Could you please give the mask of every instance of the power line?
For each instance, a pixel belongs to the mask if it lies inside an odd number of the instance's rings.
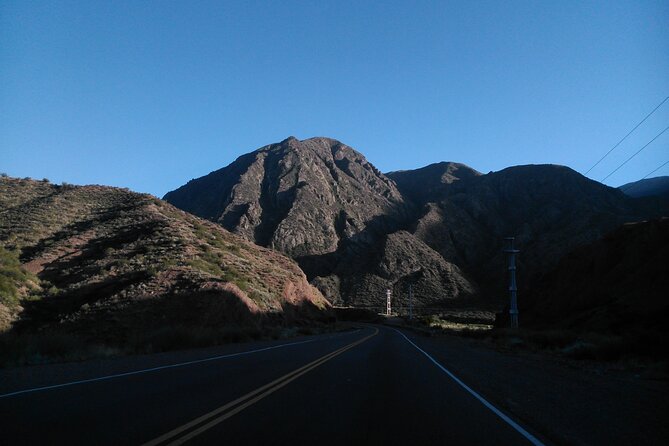
[[[668,96],[658,105],[641,121],[618,142],[603,156],[589,169],[583,174],[586,175],[603,160],[615,149],[632,133],[644,122],[658,109],[668,100],[669,100],[669,96]]]
[[[669,126],[668,126],[657,135],[650,141],[647,143],[631,156],[605,177],[600,181],[602,182],[604,181],[612,175],[622,167],[629,161],[637,155],[666,131],[669,130]]]
[[[667,161],[657,168],[642,178],[642,179],[646,179],[646,178],[659,170],[668,164],[669,164],[669,160]]]
[[[638,186],[640,182],[641,181],[647,178],[654,173],[661,169],[665,166],[669,164],[669,160],[668,160],[657,168],[652,171],[639,180],[629,185],[628,187],[624,188],[619,188],[624,192],[628,192],[636,186]]]

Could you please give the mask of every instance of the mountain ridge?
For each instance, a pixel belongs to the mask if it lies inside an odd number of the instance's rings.
[[[259,244],[277,249],[296,259],[311,281],[334,303],[380,307],[386,288],[405,296],[408,284],[421,274],[432,279],[424,292],[432,294],[424,303],[431,306],[457,302],[466,305],[473,296],[489,303],[498,302],[505,288],[504,275],[503,239],[513,234],[524,251],[520,284],[525,287],[576,245],[592,241],[623,223],[666,214],[666,207],[655,201],[637,201],[614,189],[589,179],[566,166],[550,165],[514,166],[484,175],[462,163],[440,162],[419,169],[382,173],[367,161],[361,153],[334,139],[319,137],[301,141],[292,137],[278,143],[262,147],[248,155],[257,158],[249,164],[233,163],[200,179],[203,184],[191,183],[165,195],[165,199],[186,210],[197,209],[198,204],[184,204],[186,197],[199,203],[219,203],[218,208],[203,212],[226,228]],[[421,258],[410,272],[400,265],[382,266],[401,252]],[[225,169],[245,172],[226,196],[215,195],[216,185],[233,181]],[[434,254],[447,264],[438,268],[449,273],[444,276],[430,269],[441,263],[423,259],[435,259]],[[274,157],[269,164],[257,162],[260,153],[266,161],[269,151]],[[239,224],[237,212],[247,215],[254,210],[244,224]],[[265,202],[259,198],[264,187]],[[205,178],[212,187],[204,187]]]
[[[248,155],[249,164],[236,162],[165,195],[165,200],[187,211],[198,211],[232,231],[256,243],[277,249],[296,259],[312,283],[317,283],[321,290],[332,302],[340,304],[375,305],[385,289],[398,287],[397,292],[405,285],[397,283],[405,276],[390,275],[383,278],[373,259],[380,261],[376,251],[404,250],[407,243],[415,243],[418,250],[431,249],[409,235],[392,238],[390,244],[386,243],[387,235],[405,229],[411,220],[414,205],[407,202],[393,181],[382,173],[354,149],[332,138],[316,137],[300,141],[291,137],[279,143],[264,146]],[[220,196],[209,190],[223,190],[215,184],[231,184],[227,171],[238,172],[243,171],[238,183],[224,190]],[[435,273],[433,278],[441,284],[433,283],[427,288],[444,291],[448,289],[452,280]],[[476,287],[465,277],[458,277],[455,283],[468,284],[454,294],[463,296]],[[201,211],[200,203],[219,203],[216,207]],[[430,270],[433,266],[421,263],[416,269]],[[455,268],[445,268],[456,275],[465,275]]]
[[[617,188],[627,195],[635,198],[646,197],[660,197],[669,200],[669,176],[660,176],[658,177],[648,178],[625,184]]]

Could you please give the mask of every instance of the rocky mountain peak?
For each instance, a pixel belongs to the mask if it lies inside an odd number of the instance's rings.
[[[402,196],[394,184],[354,149],[334,139],[319,137],[300,141],[292,136],[279,143],[265,146],[246,156],[241,157],[228,166],[196,180],[166,195],[165,199],[183,209],[220,223],[226,228],[264,246],[274,247],[294,256],[322,254],[336,250],[341,240],[359,232],[376,217],[390,213],[403,203]]]
[[[425,289],[440,290],[453,296],[468,294],[475,287],[461,278],[459,269],[450,267],[444,262],[437,267],[429,264],[439,254],[425,255],[414,261],[413,269],[386,275],[377,265],[384,257],[383,252],[390,256],[398,245],[419,247],[426,252],[431,250],[409,234],[389,239],[401,241],[382,248],[389,235],[401,230],[408,222],[410,210],[395,182],[382,173],[359,152],[335,139],[320,137],[299,140],[291,137],[279,143],[268,145],[240,158],[227,167],[195,180],[165,196],[165,200],[185,210],[219,223],[227,229],[260,245],[277,249],[296,259],[309,278],[334,302],[368,303],[384,293],[387,287],[395,287],[416,271],[427,270]],[[434,300],[439,293],[426,300]]]

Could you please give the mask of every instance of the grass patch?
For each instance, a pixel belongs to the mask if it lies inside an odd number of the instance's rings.
[[[224,266],[222,260],[222,254],[208,250],[200,253],[198,257],[189,261],[188,264],[198,270],[215,276],[227,282],[231,282],[238,286],[242,291],[250,291],[250,282],[244,275],[234,268],[230,266]]]
[[[18,252],[6,250],[4,247],[0,247],[0,302],[9,308],[13,308],[19,304],[21,297],[20,288],[24,287],[35,288],[38,282],[36,277],[23,269],[20,264]]]
[[[242,291],[249,291],[250,287],[250,284],[247,278],[243,276],[237,271],[233,268],[227,268],[222,275],[222,279],[228,282],[231,282],[238,286]]]
[[[223,275],[223,271],[218,262],[209,261],[203,258],[196,258],[188,261],[188,265],[200,271],[219,277]]]
[[[493,324],[484,319],[476,318],[468,318],[460,316],[432,315],[427,316],[418,317],[418,324],[428,328],[448,332],[486,332],[493,329]]]
[[[193,223],[193,229],[196,236],[198,238],[202,240],[206,240],[208,239],[210,234],[206,227],[202,224],[197,221]]]
[[[417,319],[417,326],[429,329],[431,333],[452,334],[481,340],[503,351],[520,351],[543,352],[578,360],[587,360],[604,362],[625,361],[652,363],[669,359],[669,335],[658,331],[637,331],[618,335],[560,329],[549,329],[541,330],[521,328],[516,330],[508,328],[494,328],[489,324],[482,324],[478,321],[446,320],[438,316],[427,316]]]

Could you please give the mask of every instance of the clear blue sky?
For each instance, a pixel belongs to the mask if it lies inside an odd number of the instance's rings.
[[[382,171],[415,168],[443,160],[460,161],[484,172],[519,164],[540,163],[565,164],[583,173],[669,93],[669,1],[460,1],[456,2],[270,1],[127,1],[34,2],[4,0],[0,2],[0,171],[15,176],[47,177],[55,182],[94,183],[122,186],[160,196],[191,179],[224,166],[242,154],[292,135],[300,139],[316,136],[330,136],[356,148]],[[599,180],[669,124],[669,101],[588,176]],[[605,183],[615,186],[640,178],[669,159],[669,130]],[[654,175],[669,175],[669,165]]]

